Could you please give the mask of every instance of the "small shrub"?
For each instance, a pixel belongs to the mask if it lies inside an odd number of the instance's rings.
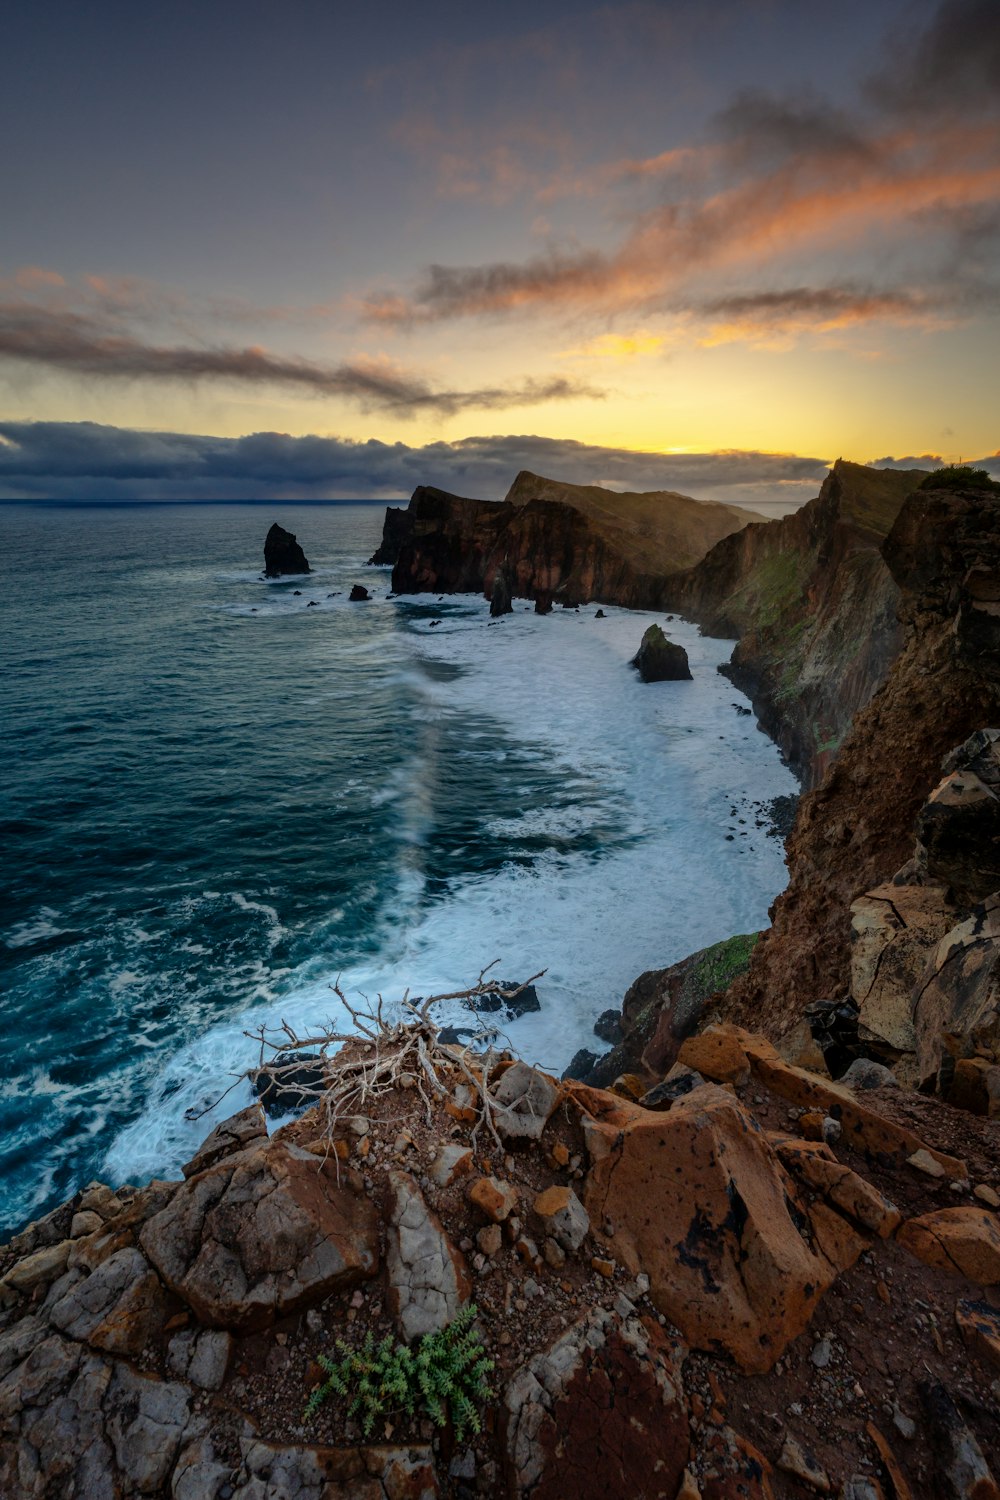
[[[442,1427],[451,1416],[459,1441],[467,1431],[478,1433],[482,1427],[476,1404],[492,1395],[487,1380],[494,1363],[486,1356],[479,1332],[471,1327],[478,1309],[470,1303],[447,1328],[425,1336],[412,1347],[394,1341],[390,1334],[377,1344],[370,1331],[361,1346],[353,1349],[341,1339],[336,1340],[339,1362],[321,1354],[318,1361],[328,1378],[311,1392],[302,1420],[309,1420],[326,1400],[334,1395],[349,1399],[348,1414],[358,1417],[366,1440],[380,1418],[400,1409],[412,1417],[419,1409]]]
[[[923,490],[934,490],[938,489],[957,490],[978,489],[1000,491],[1000,485],[991,478],[987,470],[966,465],[946,466],[935,471],[922,481],[919,488]]]

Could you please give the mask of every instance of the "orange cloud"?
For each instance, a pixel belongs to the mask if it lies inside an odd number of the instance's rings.
[[[64,287],[66,283],[64,278],[56,272],[38,266],[27,266],[18,270],[14,278],[17,285],[23,289],[28,290],[57,287]]]
[[[843,241],[859,246],[873,228],[918,240],[914,215],[933,209],[951,210],[1000,201],[1000,128],[993,124],[942,131],[923,139],[902,131],[871,141],[863,157],[855,150],[788,159],[779,167],[708,195],[673,200],[639,219],[615,252],[550,252],[524,261],[464,267],[431,266],[411,297],[396,291],[374,295],[363,307],[367,315],[381,322],[422,323],[473,315],[514,313],[534,309],[584,309],[607,313],[635,306],[663,304],[693,278],[726,267],[771,265],[796,251]]]
[[[565,351],[564,358],[608,359],[620,361],[654,354],[660,351],[667,342],[666,336],[643,331],[630,334],[607,333],[598,336],[579,347]]]

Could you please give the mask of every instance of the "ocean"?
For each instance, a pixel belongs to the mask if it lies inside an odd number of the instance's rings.
[[[3,774],[0,934],[0,1238],[96,1177],[116,1184],[175,1174],[213,1124],[252,1099],[240,1073],[258,1058],[247,1032],[284,1019],[296,1027],[345,1018],[329,985],[338,978],[350,997],[429,995],[470,985],[484,966],[511,982],[545,969],[537,986],[542,1008],[506,1028],[520,1054],[558,1073],[581,1045],[600,1051],[591,1026],[638,975],[721,938],[760,927],[785,879],[782,843],[760,825],[759,805],[798,788],[775,748],[744,712],[748,702],[716,670],[733,646],[676,619],[667,629],[689,652],[694,681],[644,685],[628,664],[652,616],[593,606],[540,617],[522,607],[496,623],[478,596],[389,598],[389,570],[364,566],[381,536],[381,504],[109,506],[0,506],[6,669],[0,740]],[[263,537],[273,519],[297,534],[315,571],[306,579],[262,580]],[[371,603],[348,603],[352,583],[371,589]]]

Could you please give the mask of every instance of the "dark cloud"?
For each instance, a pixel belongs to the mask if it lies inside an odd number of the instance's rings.
[[[845,285],[824,287],[801,287],[747,294],[735,294],[709,300],[700,305],[700,311],[714,317],[768,321],[801,318],[819,323],[837,321],[865,321],[880,317],[896,318],[926,314],[931,304],[925,295],[904,291],[866,289]]]
[[[872,153],[872,147],[858,121],[826,100],[818,97],[780,98],[762,91],[743,91],[724,109],[715,116],[712,130],[726,143],[730,157],[734,162],[772,165],[787,157],[839,157],[868,158]]]
[[[385,362],[357,360],[329,367],[296,358],[279,356],[257,347],[240,348],[159,347],[105,329],[84,314],[18,303],[0,304],[0,358],[33,363],[80,375],[129,379],[193,380],[210,379],[265,385],[291,385],[320,396],[344,397],[358,402],[363,408],[385,410],[401,418],[428,410],[444,417],[472,408],[494,410],[578,397],[601,397],[604,392],[565,377],[527,381],[515,387],[492,387],[463,391],[434,389],[427,381]]]
[[[941,454],[926,453],[921,455],[899,457],[887,456],[872,461],[872,467],[901,469],[916,468],[936,468],[944,466],[953,460],[946,460]],[[1000,453],[982,458],[959,460],[976,468],[985,468],[994,477],[1000,477]]]
[[[898,30],[888,39],[892,61],[869,80],[866,91],[872,102],[907,115],[925,116],[931,110],[962,116],[1000,107],[1000,7],[995,0],[943,0],[922,32],[912,35],[901,35]]]
[[[645,453],[530,435],[478,436],[421,446],[268,433],[229,438],[124,429],[90,423],[0,422],[0,498],[189,500],[218,499],[406,497],[418,483],[436,484],[456,492],[494,499],[503,497],[517,471],[525,468],[574,482],[598,483],[621,489],[673,489],[693,495],[763,506],[792,507],[815,494],[827,471],[824,460],[811,457],[741,451],[677,454]]]
[[[362,311],[369,320],[401,326],[499,310],[528,310],[539,301],[579,301],[601,293],[614,275],[612,263],[597,251],[570,255],[553,251],[524,262],[496,262],[478,266],[457,266],[431,265],[422,273],[410,298],[391,292],[374,294],[362,304]]]

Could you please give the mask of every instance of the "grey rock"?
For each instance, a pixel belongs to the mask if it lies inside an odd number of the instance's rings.
[[[442,1328],[454,1319],[469,1295],[469,1279],[463,1256],[451,1243],[436,1216],[428,1207],[414,1178],[408,1173],[393,1169],[388,1175],[391,1194],[390,1212],[386,1240],[390,1306],[407,1341]]]
[[[884,1087],[898,1087],[898,1080],[888,1067],[869,1059],[859,1057],[853,1061],[839,1082],[856,1090],[868,1090]]]
[[[579,1249],[590,1230],[590,1220],[586,1210],[572,1189],[566,1189],[566,1203],[554,1211],[540,1215],[544,1223],[546,1232],[555,1238],[565,1251],[572,1253]],[[538,1210],[538,1200],[536,1200],[536,1213]]]
[[[445,1144],[438,1152],[429,1170],[429,1177],[436,1186],[443,1189],[473,1168],[474,1156],[471,1148],[461,1144]]]
[[[141,1253],[135,1248],[124,1248],[108,1258],[91,1274],[75,1282],[50,1308],[49,1317],[53,1326],[75,1339],[85,1341],[114,1353],[137,1355],[163,1321],[165,1300],[161,1283]]]
[[[559,1097],[558,1088],[550,1079],[520,1060],[505,1071],[492,1093],[496,1106],[496,1127],[504,1138],[536,1140],[540,1139],[548,1119],[555,1108]]]
[[[902,1411],[898,1405],[894,1404],[892,1413],[894,1426],[903,1438],[911,1442],[916,1434],[916,1423]]]
[[[221,1330],[184,1330],[171,1339],[167,1349],[167,1364],[173,1374],[204,1390],[218,1390],[224,1382],[232,1352],[233,1340],[230,1334]]]
[[[830,1340],[822,1337],[814,1346],[810,1356],[811,1362],[816,1369],[824,1369],[829,1366],[832,1356],[832,1350]]]
[[[184,1177],[188,1178],[214,1165],[226,1156],[245,1149],[257,1141],[267,1138],[266,1124],[260,1105],[255,1104],[220,1123],[204,1140],[195,1155],[182,1169]]]
[[[155,1493],[165,1482],[174,1464],[190,1414],[189,1392],[182,1386],[138,1374],[123,1364],[116,1364],[105,1399],[106,1425],[119,1467],[140,1493]]]
[[[140,1246],[171,1289],[192,1308],[202,1323],[243,1332],[268,1326],[277,1318],[322,1300],[332,1292],[375,1274],[378,1260],[378,1228],[375,1209],[352,1175],[339,1172],[337,1159],[327,1160],[274,1139],[225,1159],[179,1187],[167,1206],[144,1225]]]

